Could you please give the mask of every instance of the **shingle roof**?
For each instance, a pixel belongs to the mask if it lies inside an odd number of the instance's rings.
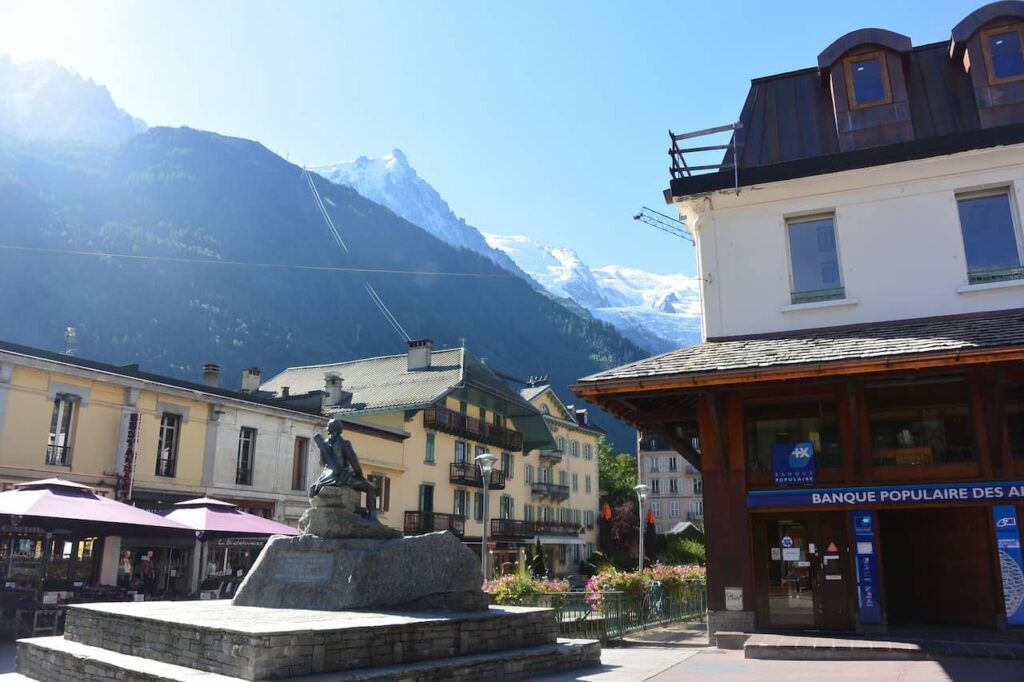
[[[535,386],[529,386],[520,390],[521,397],[528,402],[530,402],[543,393],[550,387],[547,383]]]
[[[656,356],[582,378],[580,384],[596,382],[706,373],[866,359],[878,359],[893,356],[1024,346],[1024,308],[981,316],[967,316],[874,324],[851,328],[821,329],[762,336],[709,341]]]
[[[294,393],[323,390],[327,372],[337,373],[343,380],[343,390],[353,394],[351,401],[334,411],[342,412],[411,408],[430,404],[463,380],[463,349],[459,348],[431,352],[431,368],[409,372],[407,368],[407,354],[369,358],[340,363],[288,368],[261,385],[261,390],[280,393],[282,387],[287,386]]]

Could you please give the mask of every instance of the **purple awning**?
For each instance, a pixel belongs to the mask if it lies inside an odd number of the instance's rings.
[[[243,536],[266,535],[298,535],[299,531],[293,527],[238,510],[235,505],[211,498],[200,498],[175,504],[175,509],[167,514],[165,518],[175,521],[196,531],[201,531],[205,533],[228,534]]]
[[[40,526],[49,530],[55,527],[64,527],[80,532],[101,535],[111,535],[126,532],[143,532],[150,530],[193,532],[188,527],[159,515],[116,501],[95,493],[92,488],[57,478],[17,484],[14,489],[0,493],[0,520],[13,526],[24,525]]]

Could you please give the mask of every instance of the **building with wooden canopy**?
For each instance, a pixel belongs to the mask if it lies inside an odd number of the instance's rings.
[[[1024,581],[1018,528],[1024,507],[1024,163],[1024,2],[999,2],[981,7],[952,28],[950,40],[915,47],[909,37],[879,29],[854,30],[823,49],[814,68],[754,80],[737,124],[723,127],[732,136],[721,146],[701,143],[694,134],[672,135],[673,179],[666,193],[694,237],[702,292],[704,342],[581,379],[574,392],[668,443],[703,474],[711,630],[800,629],[868,631],[921,623],[1000,628],[1024,626]],[[712,146],[725,151],[721,162],[708,168],[685,158]]]

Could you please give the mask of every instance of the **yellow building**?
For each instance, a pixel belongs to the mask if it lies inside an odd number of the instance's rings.
[[[144,508],[159,509],[187,499],[210,496],[231,502],[247,511],[294,524],[308,504],[308,487],[320,472],[311,444],[313,435],[323,430],[327,419],[321,415],[323,393],[283,401],[257,393],[259,370],[246,370],[242,377],[246,392],[219,388],[219,369],[214,365],[205,366],[202,384],[142,372],[137,365],[115,366],[0,341],[0,490],[31,480],[58,477],[93,487],[97,492]],[[108,538],[104,544],[102,580],[108,584],[121,579],[118,557],[137,570],[143,555],[158,558],[160,591],[194,591],[197,574],[195,537],[176,538]],[[357,448],[395,459],[407,434],[401,429],[352,421],[347,432]],[[223,564],[246,567],[259,549],[223,550]]]
[[[558,576],[578,574],[580,562],[589,559],[597,544],[596,520],[599,509],[598,461],[597,452],[598,442],[605,432],[601,428],[589,423],[587,410],[564,404],[546,380],[532,380],[521,392],[522,397],[538,409],[554,438],[555,448],[538,450],[531,463],[526,465],[523,478],[524,494],[530,501],[524,509],[524,519],[533,523],[533,530],[545,549],[547,569]]]
[[[513,390],[494,372],[462,348],[432,351],[430,340],[411,341],[408,353],[332,364],[290,368],[263,384],[260,390],[280,396],[324,391],[324,413],[408,434],[400,449],[355,445],[365,473],[384,488],[378,502],[380,520],[409,534],[450,530],[479,552],[483,528],[483,484],[474,459],[486,451],[499,458],[488,483],[490,564],[498,568],[522,561],[538,539],[551,548],[555,559],[567,558],[548,567],[559,574],[571,571],[571,563],[584,554],[588,543],[593,543],[593,523],[597,510],[596,441],[601,432],[577,421],[580,417],[563,405],[550,389],[533,391],[528,399]],[[539,462],[540,453],[557,449],[550,428],[557,428],[561,437],[579,448],[557,471],[566,472],[565,496],[538,485],[552,468]],[[578,491],[571,490],[574,473]],[[583,489],[589,477],[590,493]]]

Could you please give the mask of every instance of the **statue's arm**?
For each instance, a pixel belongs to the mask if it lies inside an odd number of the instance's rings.
[[[339,468],[338,465],[337,459],[334,455],[331,445],[321,434],[317,433],[313,437],[315,443],[320,451],[321,461],[324,466],[328,466],[335,469]]]
[[[362,469],[359,461],[354,449],[351,445],[351,443],[346,440],[344,444],[344,455],[356,476],[365,480],[365,476]]]

